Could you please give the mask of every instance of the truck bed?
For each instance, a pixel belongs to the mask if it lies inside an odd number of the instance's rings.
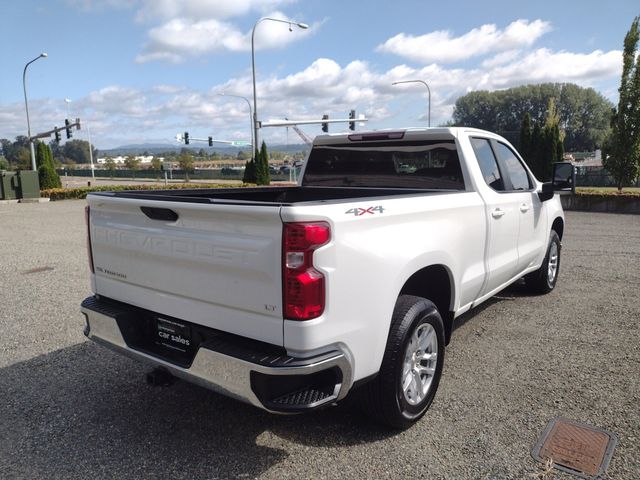
[[[321,203],[347,201],[351,202],[363,198],[383,198],[383,197],[450,193],[449,191],[440,189],[435,190],[396,188],[336,187],[299,186],[290,187],[265,187],[249,188],[162,190],[140,191],[96,192],[91,195],[121,198],[194,203],[237,204],[270,206],[288,206],[304,203]]]

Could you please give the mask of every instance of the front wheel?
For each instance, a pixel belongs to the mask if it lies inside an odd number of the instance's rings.
[[[409,295],[402,295],[398,298],[394,311],[387,345],[379,373],[364,389],[364,401],[370,415],[379,422],[397,428],[407,428],[423,416],[433,401],[441,376],[444,360],[444,331],[442,319],[435,305],[430,301],[423,298]]]
[[[561,243],[558,234],[552,229],[550,236],[548,247],[544,260],[540,268],[524,277],[527,288],[533,293],[544,294],[551,292],[555,287],[558,278],[560,263]]]

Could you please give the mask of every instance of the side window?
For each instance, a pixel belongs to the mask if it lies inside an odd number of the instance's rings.
[[[526,170],[514,152],[505,144],[498,142],[498,153],[502,160],[506,166],[506,174],[510,178],[513,190],[529,190],[532,188],[532,184]]]
[[[485,181],[489,187],[497,191],[504,191],[504,185],[496,159],[488,139],[480,138],[471,138],[471,143],[473,148]]]

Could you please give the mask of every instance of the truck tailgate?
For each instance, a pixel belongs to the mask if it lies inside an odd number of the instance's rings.
[[[94,289],[96,294],[156,312],[224,331],[279,345],[283,343],[281,260],[282,223],[279,206],[225,205],[118,198],[89,195],[88,200],[90,208],[90,231],[95,277]],[[140,207],[148,207],[153,216],[161,219],[152,219]],[[171,218],[170,210],[177,215],[177,219]]]

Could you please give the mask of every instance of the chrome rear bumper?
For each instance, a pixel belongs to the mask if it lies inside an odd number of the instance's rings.
[[[189,367],[180,366],[161,356],[141,351],[128,345],[118,323],[118,315],[125,314],[131,316],[131,310],[136,311],[135,306],[128,310],[126,305],[110,302],[106,303],[89,296],[82,304],[81,310],[86,320],[85,335],[93,341],[130,357],[168,370],[173,375],[272,412],[283,413],[293,413],[309,410],[333,403],[345,397],[353,382],[351,365],[344,353],[336,349],[310,358],[296,358],[283,354],[264,353],[257,349],[253,351],[247,348],[247,339],[242,339],[242,345],[235,349],[232,336],[222,334],[213,341],[208,341],[200,345]]]

